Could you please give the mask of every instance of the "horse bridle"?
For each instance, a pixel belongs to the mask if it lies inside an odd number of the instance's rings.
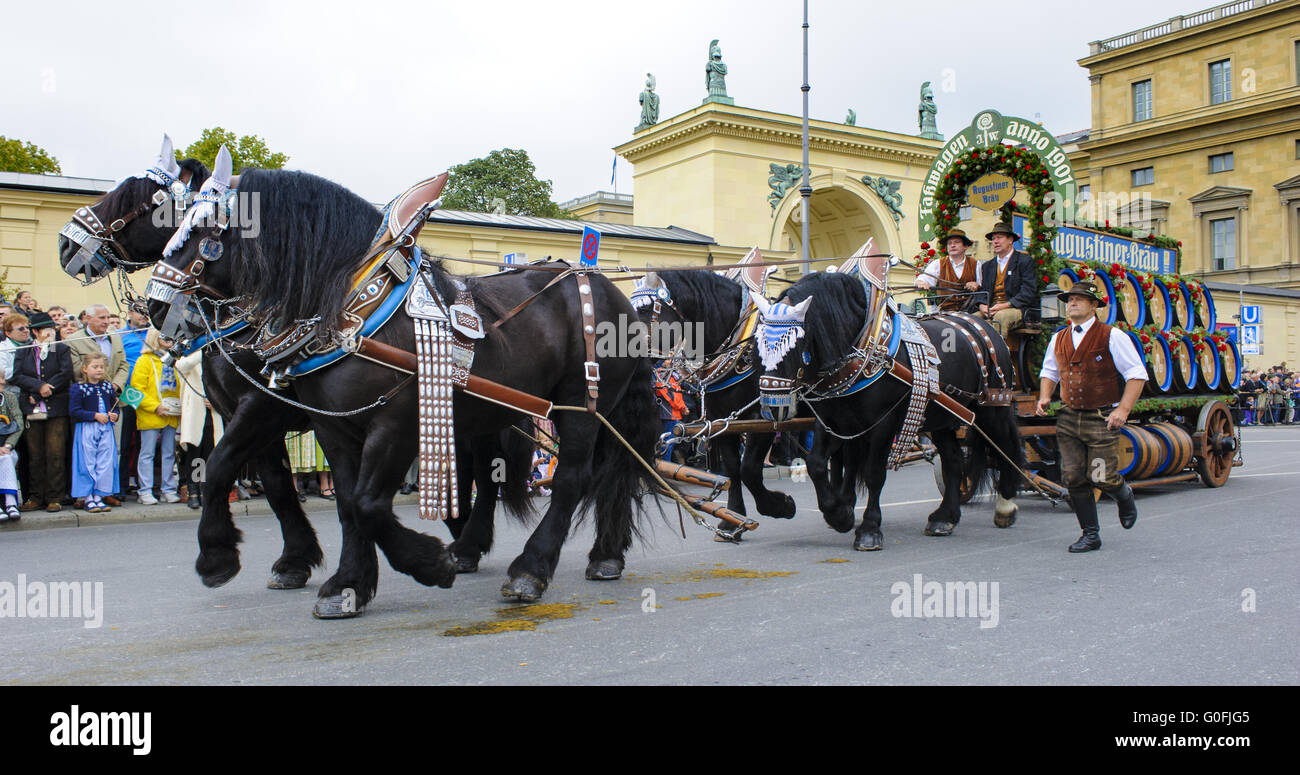
[[[67,271],[74,275],[94,259],[107,268],[141,269],[155,262],[137,261],[131,256],[125,245],[115,239],[115,235],[137,218],[164,204],[170,197],[174,201],[178,216],[185,210],[189,196],[192,171],[183,169],[179,176],[173,176],[158,165],[146,171],[145,176],[159,184],[161,188],[151,197],[126,214],[105,225],[91,204],[78,208],[70,221],[59,233],[81,247],[68,264]]]

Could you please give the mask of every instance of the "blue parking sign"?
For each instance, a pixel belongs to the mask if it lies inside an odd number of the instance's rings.
[[[597,265],[597,258],[599,249],[600,233],[594,229],[588,226],[584,226],[580,263],[583,267],[590,268],[595,268]]]

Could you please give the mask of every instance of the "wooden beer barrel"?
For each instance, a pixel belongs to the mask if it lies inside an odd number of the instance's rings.
[[[1203,327],[1209,331],[1214,331],[1217,323],[1217,316],[1214,302],[1209,290],[1202,283],[1201,288],[1201,296],[1199,300],[1193,299],[1194,322],[1198,325]],[[1184,328],[1191,328],[1185,324]]]
[[[1198,354],[1197,361],[1201,387],[1207,391],[1217,391],[1222,383],[1223,364],[1218,351],[1211,340],[1206,345],[1204,351]]]
[[[1228,349],[1220,354],[1223,367],[1222,377],[1220,381],[1221,389],[1226,390],[1230,388],[1234,390],[1240,387],[1242,367],[1242,361],[1239,350],[1235,342],[1228,340],[1226,342]]]
[[[1187,329],[1194,327],[1193,311],[1190,293],[1185,283],[1180,282],[1175,285],[1165,286],[1171,297],[1171,306],[1174,313],[1173,326],[1181,327]]]
[[[1121,279],[1114,281],[1115,295],[1118,316],[1134,328],[1141,328],[1147,324],[1147,307],[1143,291],[1136,275],[1131,271],[1126,271]]]
[[[1149,478],[1162,466],[1166,456],[1161,438],[1138,425],[1127,424],[1120,428],[1119,455],[1120,474],[1128,479],[1134,480]]]
[[[1173,381],[1174,392],[1183,393],[1195,392],[1198,387],[1198,373],[1197,360],[1191,340],[1187,337],[1183,337],[1171,345]]]
[[[1165,459],[1154,475],[1159,476],[1177,474],[1192,464],[1194,448],[1190,433],[1177,424],[1169,422],[1147,424],[1146,429],[1161,440],[1165,448]]]
[[[1168,331],[1174,325],[1175,315],[1170,292],[1160,280],[1153,276],[1154,295],[1148,302],[1147,324],[1156,326],[1162,331]]]
[[[1161,336],[1152,338],[1150,353],[1146,353],[1139,334],[1132,332],[1128,332],[1129,336],[1140,355],[1142,355],[1147,369],[1148,379],[1143,391],[1148,395],[1158,395],[1168,392],[1172,384],[1173,378],[1169,348],[1167,344]]]

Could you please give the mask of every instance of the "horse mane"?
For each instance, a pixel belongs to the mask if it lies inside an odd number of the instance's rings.
[[[202,185],[211,175],[210,171],[200,160],[193,158],[188,158],[178,163],[182,171],[187,170],[192,173],[191,179],[189,183],[190,190],[194,191],[198,191]]]
[[[739,283],[718,275],[711,271],[672,270],[658,273],[676,304],[686,306],[695,311],[696,318],[704,323],[706,341],[703,345],[710,350],[715,350],[723,344],[723,339],[735,326],[741,310],[742,289]]]
[[[256,312],[284,327],[295,321],[319,316],[325,327],[332,328],[338,321],[355,273],[381,223],[381,213],[374,206],[342,186],[319,176],[297,171],[249,169],[242,173],[238,184],[241,198],[256,194],[252,211],[261,219],[258,236],[236,239],[230,257],[235,293],[253,298]]]
[[[787,303],[798,304],[810,296],[814,298],[805,316],[805,337],[808,341],[811,358],[810,368],[818,370],[831,366],[851,350],[865,320],[867,300],[866,292],[861,280],[844,274],[818,272],[804,276],[783,294]]]

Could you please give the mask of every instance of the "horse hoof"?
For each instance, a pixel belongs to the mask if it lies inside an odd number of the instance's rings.
[[[352,618],[361,615],[363,609],[355,606],[355,598],[342,595],[333,595],[319,598],[313,607],[312,616],[318,619],[339,619]]]
[[[936,522],[934,523],[927,523],[924,534],[928,536],[938,536],[940,537],[952,535],[956,525],[952,522]]]
[[[615,580],[621,578],[624,562],[620,559],[606,559],[598,561],[591,561],[587,567],[585,575],[588,580]]]
[[[236,568],[223,570],[219,572],[200,574],[201,580],[204,585],[209,588],[217,588],[222,586],[229,582],[238,572],[240,568]]]
[[[853,529],[855,521],[852,508],[837,508],[823,514],[826,523],[838,533],[846,533]]]
[[[1009,528],[1015,524],[1017,516],[1017,510],[1013,510],[1007,514],[995,513],[994,522],[995,526],[999,528]]]
[[[283,572],[273,571],[267,583],[267,588],[279,590],[301,589],[305,586],[309,577],[309,572],[298,570],[292,570]]]
[[[465,556],[453,554],[457,574],[467,574],[477,572],[480,558],[477,556]]]
[[[794,499],[788,495],[782,495],[775,503],[769,502],[763,504],[766,508],[760,508],[760,513],[764,516],[771,518],[784,519],[792,519],[796,514],[797,508]]]
[[[549,583],[529,574],[525,573],[517,577],[509,579],[501,588],[501,595],[510,600],[525,602],[532,602],[540,600]]]
[[[211,552],[201,552],[195,564],[195,569],[205,586],[212,588],[220,587],[230,581],[241,569],[238,553],[234,551],[213,551]]]
[[[854,547],[855,551],[878,551],[883,549],[883,535],[878,531],[874,531],[868,533],[860,534],[855,538]]]

